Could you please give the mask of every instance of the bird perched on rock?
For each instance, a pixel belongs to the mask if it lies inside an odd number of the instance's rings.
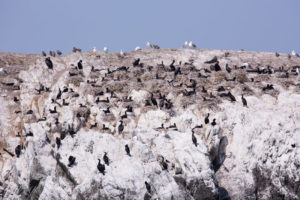
[[[141,50],[141,47],[137,46],[135,49],[135,51],[137,51]]]
[[[235,98],[231,93],[232,92],[228,92],[227,94],[230,99],[232,102],[237,100]]]
[[[104,154],[103,159],[106,165],[109,166],[109,159],[107,155],[107,152],[104,152]]]
[[[45,60],[46,66],[47,64],[48,69],[51,69],[52,71],[53,67],[53,64],[50,58],[51,57],[47,57]]]
[[[209,122],[209,114],[210,116],[209,112],[205,118],[204,122],[206,123],[204,124],[208,124]]]
[[[136,58],[132,64],[134,67],[138,66],[140,61],[140,58],[137,59]]]
[[[3,74],[8,74],[8,73],[5,69],[1,68],[0,69],[0,73]]]
[[[155,49],[160,49],[160,46],[154,44],[151,46]]]
[[[182,48],[187,48],[188,46],[188,41],[185,41],[183,45],[182,44]]]
[[[103,174],[104,176],[105,174],[105,166],[103,163],[102,165],[100,159],[98,159],[97,170],[98,168],[99,172]]]
[[[146,45],[149,49],[152,48],[153,48],[151,44],[149,43],[151,42],[147,42]]]
[[[94,48],[93,46],[93,52],[96,52],[97,51],[95,46]]]
[[[82,60],[80,60],[77,64],[78,69],[81,70],[83,69]]]
[[[125,150],[128,156],[131,156],[130,151],[128,144],[125,145]]]
[[[17,156],[17,158],[19,158],[21,151],[21,145],[17,145],[15,149],[15,152]]]
[[[247,102],[243,95],[243,93],[241,98],[243,103],[243,106],[247,107]]]
[[[168,170],[168,166],[167,162],[166,162],[164,157],[162,155],[162,159],[161,164],[163,168],[163,170]]]
[[[151,93],[151,101],[154,106],[157,106],[157,102],[153,95],[153,93]]]
[[[121,120],[120,119],[120,123],[118,127],[118,133],[121,134],[124,129],[123,121]]]
[[[119,54],[122,58],[123,56],[124,58],[125,54],[121,49]]]
[[[46,58],[47,55],[45,51],[42,51],[42,56],[45,56]]]
[[[192,43],[194,42],[190,41],[189,44],[189,48],[194,49],[196,48],[196,45]]]
[[[192,135],[192,140],[193,144],[197,147],[197,139],[194,134],[193,132]]]
[[[61,56],[62,54],[63,53],[59,50],[55,51],[57,52],[57,55]]]
[[[145,185],[148,193],[151,194],[152,193],[150,184],[146,181],[145,180]]]
[[[59,149],[61,145],[61,139],[58,137],[56,137],[57,150],[58,149]]]
[[[211,124],[213,126],[217,125],[216,124],[216,119],[214,118]]]
[[[105,52],[103,53],[108,53],[108,48],[106,47],[104,47],[103,51]]]
[[[230,73],[231,73],[231,69],[228,64],[226,64],[226,68],[225,66],[227,72]]]
[[[68,160],[69,162],[68,166],[71,167],[75,162],[76,158],[72,156],[69,156]]]

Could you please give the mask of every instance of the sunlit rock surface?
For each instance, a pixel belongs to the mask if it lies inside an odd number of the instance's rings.
[[[98,52],[76,53],[51,58],[53,65],[53,70],[47,68],[44,56],[4,53],[0,53],[0,67],[6,70],[7,74],[1,73],[0,154],[0,195],[2,199],[197,199],[300,199],[300,79],[295,70],[300,64],[300,57],[282,54],[278,57],[273,53],[235,51],[175,49],[163,49],[159,50],[140,50],[136,52],[127,53],[123,56]],[[103,165],[104,151],[109,156],[109,165],[105,165],[104,175],[97,170],[98,158]],[[205,64],[216,55],[222,71],[214,71],[215,63]],[[176,71],[180,68],[181,73],[175,75],[170,66],[173,59]],[[15,151],[16,145],[21,145],[22,150],[18,159]],[[193,89],[191,79],[196,80],[195,93],[187,96]],[[125,129],[119,134],[118,127],[122,119]],[[69,156],[76,157],[75,163],[69,167]],[[128,106],[132,107],[133,112],[127,112],[127,117],[122,118]],[[226,95],[230,91],[237,101],[232,101]],[[83,69],[77,70],[77,63],[82,59]],[[138,58],[142,64],[134,67],[132,63]],[[158,103],[156,107],[151,100],[151,92]],[[242,93],[248,102],[244,107],[241,98]],[[151,185],[151,193],[146,190],[145,181]],[[207,113],[210,113],[208,124],[203,123]],[[197,147],[192,140],[192,131],[197,139]],[[262,89],[271,83],[275,89]],[[55,138],[62,138],[59,149]],[[130,157],[125,150],[126,143],[130,149]],[[231,69],[230,74],[225,70],[226,63]],[[98,96],[100,101],[109,99],[109,102],[97,102]],[[146,99],[150,101],[150,106],[145,106]],[[118,67],[127,66],[127,72]],[[162,165],[163,159],[167,166],[166,170]],[[58,113],[51,113],[55,106]],[[210,125],[215,118],[216,126]],[[222,85],[226,91],[218,90]],[[103,112],[109,107],[110,113]],[[60,89],[62,97],[57,97]],[[67,104],[63,106],[63,98]],[[159,97],[165,95],[165,100]],[[103,123],[107,129],[103,130]],[[202,125],[202,128],[193,128]]]

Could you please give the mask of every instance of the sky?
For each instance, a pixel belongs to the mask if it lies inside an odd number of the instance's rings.
[[[100,51],[106,45],[110,52],[133,51],[137,45],[146,49],[146,42],[157,44],[162,48],[180,48],[185,41],[193,41],[200,49],[218,49],[279,52],[288,53],[294,50],[300,53],[300,0],[294,0],[183,0],[153,0],[149,1],[141,0],[84,0],[0,0],[0,51],[24,53],[41,53],[41,51],[60,50],[64,53],[70,53],[74,46],[80,48],[84,51],[91,50],[95,45]]]

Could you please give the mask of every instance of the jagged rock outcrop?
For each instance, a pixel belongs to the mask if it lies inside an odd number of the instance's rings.
[[[278,57],[272,53],[222,51],[191,49],[180,50],[162,49],[158,50],[144,50],[125,54],[125,56],[95,52],[84,53],[78,52],[63,56],[51,57],[54,69],[49,69],[45,63],[45,56],[0,53],[0,67],[5,68],[8,74],[0,74],[1,85],[0,148],[0,196],[4,199],[254,199],[300,199],[300,79],[295,70],[300,64],[300,58],[283,54]],[[109,165],[105,165],[104,176],[97,168],[98,158],[104,163],[103,156],[106,151],[109,158]],[[18,158],[15,154],[16,145],[21,145],[21,152]],[[69,156],[75,157],[75,164],[69,165]],[[83,70],[77,68],[78,60],[82,60]],[[243,105],[241,98],[242,93],[247,101],[247,106]],[[197,139],[196,146],[192,140],[192,131]],[[206,114],[210,112],[209,123],[205,123]],[[145,181],[150,184],[151,192],[147,191]],[[129,145],[130,157],[125,150],[125,145]],[[121,119],[124,129],[118,129]],[[140,61],[132,64],[138,57]],[[56,137],[61,142],[58,146]]]

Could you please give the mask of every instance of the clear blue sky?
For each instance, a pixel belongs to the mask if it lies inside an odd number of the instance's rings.
[[[91,50],[93,45],[102,50],[105,45],[112,51],[118,51],[122,49],[126,51],[131,51],[137,46],[144,48],[147,41],[157,44],[164,48],[176,48],[181,46],[185,40],[192,41],[200,48],[209,49],[229,49],[236,50],[243,49],[253,51],[291,52],[293,49],[300,53],[300,0],[294,0],[160,0],[104,0],[22,0],[0,0],[0,51],[30,53],[39,53],[43,50],[47,51],[60,49],[64,53],[71,52],[73,45],[84,50]]]

